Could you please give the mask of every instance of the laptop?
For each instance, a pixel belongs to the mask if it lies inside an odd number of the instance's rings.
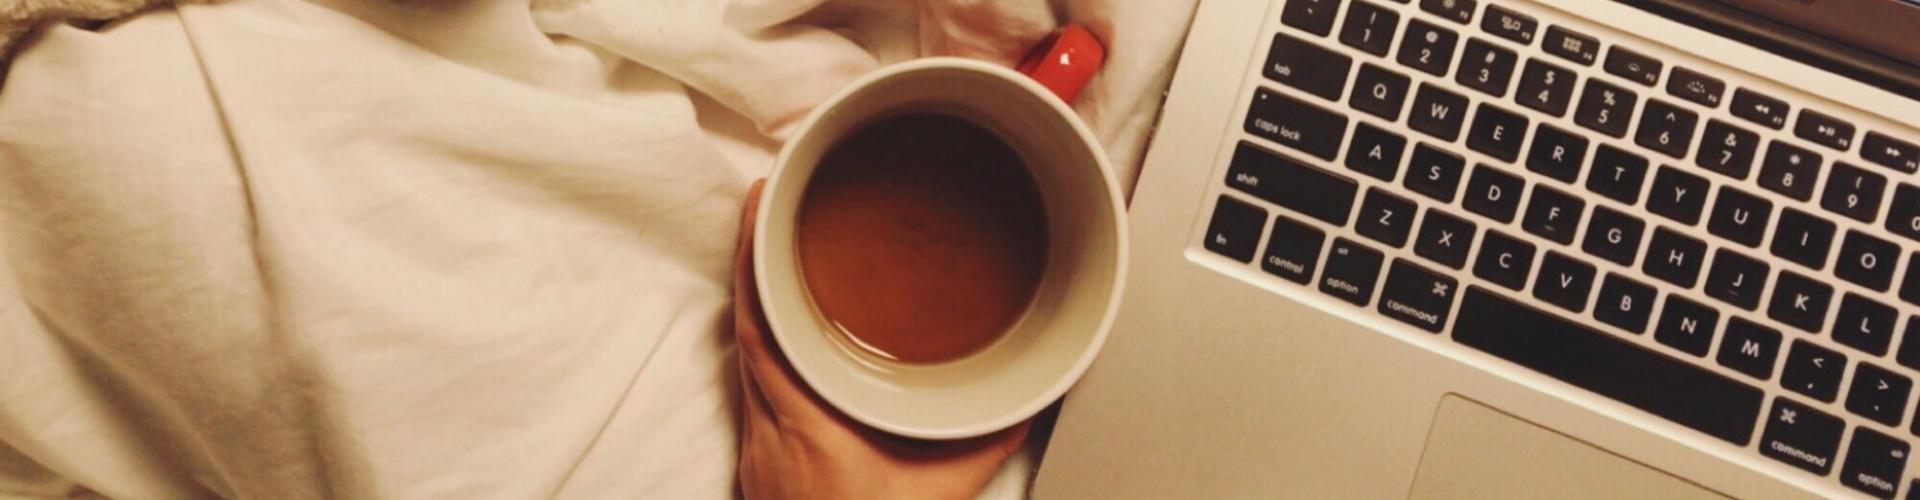
[[[1111,340],[1082,383],[1068,395],[1031,491],[1038,498],[1920,497],[1915,378],[1920,378],[1920,56],[1920,3],[1895,0],[1203,0],[1198,7],[1132,202],[1132,275]]]

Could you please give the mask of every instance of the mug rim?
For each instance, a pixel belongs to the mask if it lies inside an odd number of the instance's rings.
[[[862,424],[890,433],[913,438],[942,440],[973,437],[1003,430],[1032,417],[1059,398],[1082,377],[1103,347],[1117,313],[1126,282],[1130,249],[1126,207],[1119,184],[1100,141],[1072,108],[1040,84],[1015,71],[986,62],[955,57],[928,57],[890,65],[858,78],[819,104],[805,117],[779,153],[763,187],[762,197],[774,197],[796,149],[805,137],[832,110],[856,94],[880,82],[914,72],[946,69],[980,73],[1006,82],[1039,97],[1044,106],[1073,130],[1081,146],[1089,149],[1105,192],[1104,204],[1109,205],[1115,236],[1113,283],[1107,295],[1097,328],[1071,365],[1052,382],[1020,404],[994,418],[961,426],[936,427],[883,419],[855,407],[835,386],[818,384],[824,377],[815,371],[826,368],[802,361],[790,353],[794,341],[787,338],[796,333],[778,326],[796,320],[784,317],[770,301],[761,300],[771,335],[782,350],[789,364],[811,390],[840,412]],[[771,223],[776,204],[763,199],[756,214],[752,265],[756,278],[755,291],[765,297],[776,291],[768,278]],[[779,291],[806,293],[804,289]]]

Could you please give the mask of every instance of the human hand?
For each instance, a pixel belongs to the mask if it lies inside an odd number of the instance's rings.
[[[741,444],[738,467],[741,494],[748,499],[871,498],[906,499],[965,499],[974,497],[1008,457],[1020,446],[1028,433],[1029,421],[983,437],[950,441],[927,441],[896,436],[861,425],[824,402],[803,383],[768,336],[770,329],[760,307],[752,264],[752,235],[763,182],[756,182],[747,195],[734,263],[734,320],[741,384]]]

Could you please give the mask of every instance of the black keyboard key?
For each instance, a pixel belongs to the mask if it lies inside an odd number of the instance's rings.
[[[1885,227],[1893,233],[1915,241],[1920,241],[1920,186],[1900,182],[1896,186]]]
[[[1609,50],[1603,67],[1605,71],[1614,75],[1635,83],[1650,87],[1657,83],[1664,67],[1661,61],[1650,56],[1616,45]]]
[[[1469,38],[1462,52],[1462,58],[1456,80],[1466,86],[1495,97],[1505,97],[1518,59],[1517,54],[1511,50],[1478,38]]]
[[[1483,237],[1474,268],[1475,275],[1494,283],[1516,291],[1523,288],[1531,270],[1536,249],[1533,244],[1509,236],[1497,230],[1489,229]]]
[[[1256,95],[1250,108],[1244,128],[1246,132],[1329,161],[1333,160],[1342,142],[1348,120],[1346,116],[1265,88],[1256,90]]]
[[[1904,469],[1910,450],[1906,442],[1866,428],[1856,428],[1849,445],[1847,455],[1839,475],[1842,483],[1858,491],[1881,498],[1893,498],[1901,482]],[[1909,496],[1920,494],[1910,487]]]
[[[1830,170],[1821,201],[1822,208],[1835,213],[1864,222],[1872,223],[1876,219],[1887,184],[1887,178],[1877,173],[1871,172],[1842,161],[1836,161]]]
[[[1819,281],[1791,271],[1782,270],[1776,280],[1768,309],[1768,317],[1780,322],[1811,333],[1818,333],[1822,330],[1833,292],[1832,287]]]
[[[1528,169],[1567,183],[1572,183],[1576,181],[1584,164],[1589,142],[1586,138],[1542,122],[1536,130],[1526,163]]]
[[[1349,5],[1347,14],[1339,36],[1342,43],[1377,56],[1386,55],[1398,28],[1399,14],[1393,10],[1375,5],[1366,1],[1356,0]]]
[[[1415,145],[1409,165],[1409,172],[1403,183],[1411,190],[1443,202],[1453,201],[1465,168],[1464,159],[1459,155],[1436,148],[1424,143]]]
[[[1621,138],[1625,136],[1634,108],[1637,103],[1637,93],[1596,79],[1589,79],[1586,84],[1575,117],[1576,123],[1588,128],[1615,138]]]
[[[1596,319],[1607,324],[1635,334],[1643,333],[1650,319],[1651,313],[1657,293],[1652,287],[1614,273],[1608,273],[1599,290],[1594,313]]]
[[[1354,108],[1390,121],[1398,120],[1410,86],[1410,78],[1397,72],[1368,63],[1363,63],[1357,73],[1353,92],[1350,97],[1350,105]]]
[[[1660,319],[1655,328],[1655,339],[1659,342],[1680,351],[1699,357],[1704,357],[1708,352],[1719,321],[1719,313],[1715,308],[1675,295],[1668,295]]]
[[[1415,203],[1377,188],[1369,188],[1360,209],[1355,229],[1360,235],[1396,248],[1403,246],[1409,237],[1416,210]]]
[[[1426,11],[1448,20],[1463,24],[1470,23],[1477,6],[1477,0],[1421,0],[1421,8]]]
[[[1353,180],[1263,149],[1242,141],[1237,148],[1227,174],[1228,185],[1267,201],[1337,226],[1345,226],[1358,188],[1357,183]]]
[[[1819,154],[1778,140],[1771,141],[1760,171],[1759,184],[1764,188],[1801,201],[1806,201],[1811,199],[1823,159]]]
[[[1778,331],[1752,322],[1737,316],[1729,318],[1716,360],[1720,364],[1763,381],[1771,378],[1783,335]]]
[[[1245,263],[1251,261],[1259,240],[1267,215],[1265,210],[1222,194],[1217,201],[1203,244],[1209,250]]]
[[[1910,316],[1907,320],[1899,349],[1896,354],[1896,360],[1902,365],[1911,368],[1920,369],[1920,316]]]
[[[1684,67],[1676,66],[1673,70],[1666,89],[1670,95],[1710,108],[1717,108],[1725,92],[1726,85],[1723,80],[1702,74]]]
[[[1726,248],[1722,248],[1715,251],[1713,263],[1710,267],[1705,285],[1705,292],[1710,297],[1749,311],[1756,310],[1770,270],[1769,265]]]
[[[1423,82],[1415,95],[1408,120],[1409,127],[1449,142],[1453,141],[1458,137],[1467,109],[1468,101],[1464,96]]]
[[[1536,185],[1532,192],[1521,226],[1528,232],[1564,245],[1571,244],[1575,235],[1585,207],[1584,201],[1562,192],[1543,185]]]
[[[1481,103],[1475,116],[1467,138],[1467,144],[1469,148],[1509,163],[1513,162],[1518,158],[1520,149],[1525,140],[1529,123],[1527,118],[1488,103]]]
[[[1802,339],[1796,339],[1789,351],[1781,372],[1781,387],[1827,403],[1835,402],[1848,358],[1839,353]]]
[[[1836,224],[1791,207],[1784,207],[1781,212],[1771,245],[1772,254],[1799,264],[1813,270],[1823,269],[1831,248],[1836,228]]]
[[[1854,124],[1809,108],[1801,111],[1794,128],[1795,135],[1808,141],[1844,152],[1850,149],[1856,130]]]
[[[1643,271],[1650,276],[1686,288],[1692,288],[1698,280],[1706,258],[1706,245],[1702,240],[1681,234],[1663,227],[1656,227],[1648,248],[1648,255],[1643,265]]]
[[[1356,124],[1351,143],[1347,151],[1346,165],[1349,169],[1373,177],[1390,182],[1396,177],[1407,142],[1406,138],[1363,121]]]
[[[1750,441],[1763,396],[1759,389],[1582,325],[1489,293],[1480,287],[1471,287],[1464,293],[1452,337],[1460,343],[1740,446]]]
[[[1647,208],[1651,212],[1684,224],[1691,225],[1698,223],[1704,209],[1710,185],[1705,178],[1668,166],[1662,165],[1656,174],[1648,195]]]
[[[1452,278],[1434,273],[1404,259],[1395,259],[1387,278],[1378,307],[1379,312],[1389,317],[1433,333],[1440,333],[1445,326],[1457,291],[1457,281]]]
[[[1761,438],[1759,449],[1763,455],[1824,477],[1832,468],[1844,426],[1840,419],[1784,398],[1776,398],[1767,419],[1767,426]]]
[[[1336,16],[1340,0],[1289,0],[1283,10],[1281,19],[1284,24],[1320,36],[1325,36],[1330,33],[1332,25]]]
[[[1515,100],[1524,106],[1559,117],[1564,115],[1571,102],[1577,76],[1565,68],[1531,57],[1523,69]]]
[[[1692,111],[1668,103],[1658,99],[1648,99],[1635,138],[1637,144],[1677,159],[1684,157],[1692,144],[1693,136],[1698,120],[1698,115]]]
[[[1553,251],[1549,251],[1543,256],[1533,290],[1534,297],[1572,312],[1583,312],[1594,282],[1595,266]]]
[[[1869,162],[1905,173],[1914,173],[1920,170],[1920,146],[1873,131],[1867,131],[1863,140],[1861,156]]]
[[[1477,164],[1467,183],[1467,189],[1461,204],[1469,211],[1505,223],[1513,221],[1517,213],[1525,185],[1523,180],[1498,168],[1483,164]]]
[[[1477,226],[1473,223],[1430,207],[1426,212],[1415,241],[1414,250],[1417,255],[1454,269],[1460,269],[1464,264],[1470,252]]]
[[[1593,209],[1582,244],[1582,249],[1588,254],[1628,267],[1633,267],[1646,224],[1643,220],[1617,211],[1602,205],[1596,205]]]
[[[1833,337],[1836,342],[1876,356],[1883,356],[1890,347],[1898,314],[1894,308],[1858,294],[1848,292],[1843,297],[1834,322]]]
[[[1274,36],[1263,74],[1270,79],[1302,90],[1330,101],[1338,101],[1346,85],[1346,80],[1352,61],[1350,57],[1321,47],[1283,32]]]
[[[1397,58],[1401,64],[1436,76],[1444,76],[1452,64],[1452,59],[1458,40],[1458,35],[1455,31],[1429,23],[1419,18],[1411,18],[1403,36]]]
[[[1758,248],[1771,217],[1772,203],[1765,199],[1754,196],[1731,186],[1722,186],[1719,190],[1707,226],[1710,233],[1749,247]]]
[[[1849,412],[1889,426],[1898,426],[1903,417],[1912,382],[1910,378],[1879,367],[1871,363],[1863,362],[1856,366],[1845,406]]]
[[[1548,28],[1542,47],[1551,54],[1584,66],[1590,66],[1596,61],[1600,43],[1593,37],[1571,31],[1556,25]]]
[[[1745,179],[1751,170],[1758,147],[1759,138],[1757,134],[1717,119],[1710,119],[1705,128],[1695,161],[1698,166],[1737,179]]]
[[[1538,21],[1531,17],[1509,10],[1498,5],[1489,4],[1487,8],[1481,24],[1482,30],[1499,37],[1524,45],[1529,45],[1533,40],[1538,29]]]
[[[1372,296],[1384,257],[1381,252],[1343,238],[1335,238],[1327,257],[1319,284],[1319,290],[1334,297],[1364,307]]]
[[[1736,90],[1733,96],[1731,111],[1734,115],[1763,126],[1778,130],[1782,129],[1786,123],[1787,117],[1791,110],[1790,106],[1784,101],[1768,96],[1746,88],[1741,88]]]
[[[1835,275],[1844,280],[1878,291],[1888,291],[1899,259],[1900,249],[1896,244],[1855,230],[1849,230],[1843,239],[1835,265]]]
[[[1649,167],[1649,162],[1645,157],[1619,149],[1607,144],[1601,144],[1595,150],[1593,162],[1593,171],[1587,178],[1586,185],[1590,191],[1630,206],[1638,204]]]
[[[1278,277],[1304,285],[1309,283],[1318,263],[1322,246],[1325,240],[1325,233],[1319,229],[1283,215],[1276,215],[1270,232],[1265,252],[1260,261],[1262,269]]]
[[[1907,270],[1899,295],[1902,300],[1911,304],[1920,305],[1920,251],[1909,255]]]

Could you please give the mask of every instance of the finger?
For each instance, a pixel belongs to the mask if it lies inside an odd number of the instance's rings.
[[[745,377],[751,380],[760,404],[764,404],[769,416],[817,419],[825,416],[823,406],[808,389],[803,386],[782,354],[767,336],[770,331],[758,296],[752,256],[756,217],[765,181],[756,181],[749,191],[743,210],[739,240],[734,263],[734,286],[735,298],[734,319],[736,340]]]

